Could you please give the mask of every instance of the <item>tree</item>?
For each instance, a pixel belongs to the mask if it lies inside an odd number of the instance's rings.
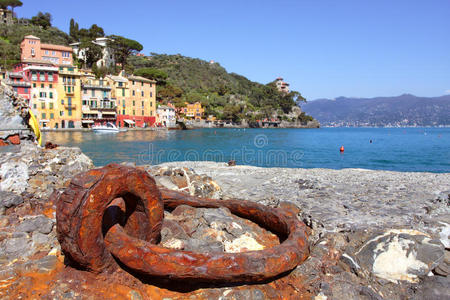
[[[83,49],[85,53],[85,58],[84,62],[86,67],[90,68],[97,63],[96,62],[102,58],[103,56],[103,51],[102,47],[98,45],[93,43],[90,39],[83,39],[80,44],[80,49]]]
[[[103,28],[98,26],[97,24],[93,24],[89,29],[89,35],[92,40],[93,40],[100,37],[104,37],[105,35]]]
[[[19,0],[0,0],[0,8],[5,9],[7,9],[8,6],[10,6],[13,13],[14,13],[14,8],[16,7],[20,7],[24,4]]]
[[[139,76],[146,77],[144,78],[155,80],[157,81],[158,85],[165,84],[165,80],[167,79],[168,75],[166,72],[153,68],[139,68],[141,69],[137,69],[134,73],[134,75]]]
[[[116,62],[120,63],[123,71],[127,62],[127,58],[131,55],[139,52],[144,48],[139,42],[121,36],[113,35],[109,36],[110,40],[108,41],[108,45],[113,51],[115,58]]]
[[[158,89],[157,96],[160,99],[158,100],[175,101],[176,99],[180,99],[183,94],[183,90],[178,87],[169,84],[165,86]]]
[[[44,29],[46,29],[49,27],[51,27],[51,20],[52,18],[50,13],[46,12],[47,13],[38,12],[38,14],[31,19],[31,23],[35,25],[40,26]]]
[[[78,41],[79,39],[79,26],[77,22],[72,18],[70,21],[70,25],[69,34],[73,39],[73,40]]]

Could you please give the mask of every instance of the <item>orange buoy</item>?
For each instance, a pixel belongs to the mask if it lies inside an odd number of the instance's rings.
[[[342,146],[341,145],[340,150],[341,153],[344,152],[344,146]]]

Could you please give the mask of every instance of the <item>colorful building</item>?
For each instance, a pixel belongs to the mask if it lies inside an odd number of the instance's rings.
[[[120,127],[131,127],[135,126],[140,127],[146,127],[153,126],[156,121],[156,82],[139,76],[132,76],[125,78],[123,72],[118,76],[108,76],[109,80],[113,83],[112,97],[117,99],[117,122]]]
[[[57,88],[58,94],[57,92],[58,98],[57,105],[58,111],[55,119],[55,128],[82,128],[81,117],[82,113],[81,100],[81,74],[76,67],[69,65],[61,65],[58,70],[59,72]]]
[[[117,119],[116,106],[116,99],[111,98],[111,93],[112,89],[108,80],[102,78],[98,79],[92,74],[88,74],[82,77],[82,113],[81,120],[83,128],[89,128],[94,124],[103,124],[110,122],[115,124]]]
[[[202,118],[204,111],[200,102],[196,102],[192,104],[186,103],[186,107],[183,108],[184,115],[188,118],[198,120],[202,119]]]
[[[30,98],[31,83],[27,80],[23,71],[19,71],[15,72],[5,72],[3,78],[6,84],[12,87],[15,92],[20,96],[21,96],[25,99],[29,100]]]
[[[176,122],[175,109],[172,107],[163,105],[159,105],[156,111],[157,115],[157,123],[164,127],[172,128],[176,126]]]
[[[39,121],[41,127],[46,128],[57,128],[56,122],[58,91],[57,93],[58,75],[59,69],[55,65],[48,61],[42,61],[34,60],[31,62],[28,60],[24,60],[14,68],[14,73],[21,73],[24,81],[30,82],[29,96],[28,97],[30,107]]]
[[[20,46],[21,50],[21,61],[34,61],[32,60],[41,61],[46,61],[56,65],[73,65],[72,49],[71,47],[41,43],[40,38],[30,35],[27,36],[25,36]]]

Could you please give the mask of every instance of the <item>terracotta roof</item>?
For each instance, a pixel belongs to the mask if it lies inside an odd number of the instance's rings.
[[[70,47],[59,45],[45,44],[41,44],[41,49],[49,49],[53,50],[70,51],[70,53],[73,49]]]
[[[129,76],[128,79],[131,80],[145,82],[152,83],[156,83],[156,81],[155,80],[151,80],[140,76]]]

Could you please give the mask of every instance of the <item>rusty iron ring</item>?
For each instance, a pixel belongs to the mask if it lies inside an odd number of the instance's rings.
[[[201,253],[169,249],[155,245],[155,231],[143,238],[138,226],[128,226],[128,222],[112,225],[100,240],[96,241],[95,246],[102,250],[103,256],[96,255],[96,259],[103,259],[102,263],[95,262],[94,266],[85,263],[94,263],[93,256],[82,260],[82,265],[94,271],[103,271],[112,266],[111,254],[127,267],[139,273],[159,277],[175,279],[185,279],[201,281],[246,282],[256,282],[268,279],[291,270],[306,259],[309,253],[306,234],[306,226],[299,221],[295,213],[280,208],[275,209],[249,201],[239,200],[226,200],[204,199],[165,189],[158,189],[154,187],[154,180],[145,182],[144,188],[160,197],[161,207],[164,200],[164,207],[171,209],[183,204],[195,207],[206,207],[210,208],[227,207],[232,213],[251,220],[277,234],[283,242],[279,245],[259,251],[250,251],[239,253]],[[59,229],[59,222],[64,222],[64,217],[71,215],[67,213],[61,214],[62,218],[58,216],[66,204],[68,195],[78,195],[66,190],[65,197],[59,197],[57,215],[58,235],[63,251],[79,263],[79,256],[72,253],[76,249],[75,245],[70,245],[69,240],[77,244],[87,237],[83,235],[74,235],[79,239],[65,239],[66,231]],[[110,193],[102,199],[98,189],[94,189],[91,184],[84,185],[79,180],[87,176],[78,175],[76,181],[72,180],[68,190],[78,187],[83,187],[84,192],[78,189],[80,196],[76,197],[76,201],[86,203],[86,199],[92,198],[105,204],[96,206],[105,209],[112,204],[120,207],[119,203],[112,202],[114,194]],[[129,177],[142,178],[131,174],[145,172],[132,168],[115,165],[108,165],[107,167],[89,172],[97,171],[103,174],[119,169]],[[87,230],[95,230],[88,227],[84,228],[80,227],[77,232],[81,233]],[[86,205],[76,205],[77,209],[85,210]],[[101,184],[103,178],[99,177],[95,184]],[[161,218],[155,228],[161,228]],[[125,190],[117,187],[122,193],[115,196],[121,196]],[[90,213],[98,217],[99,211]],[[124,199],[125,205],[129,206],[127,199]],[[156,211],[160,212],[159,207]]]

